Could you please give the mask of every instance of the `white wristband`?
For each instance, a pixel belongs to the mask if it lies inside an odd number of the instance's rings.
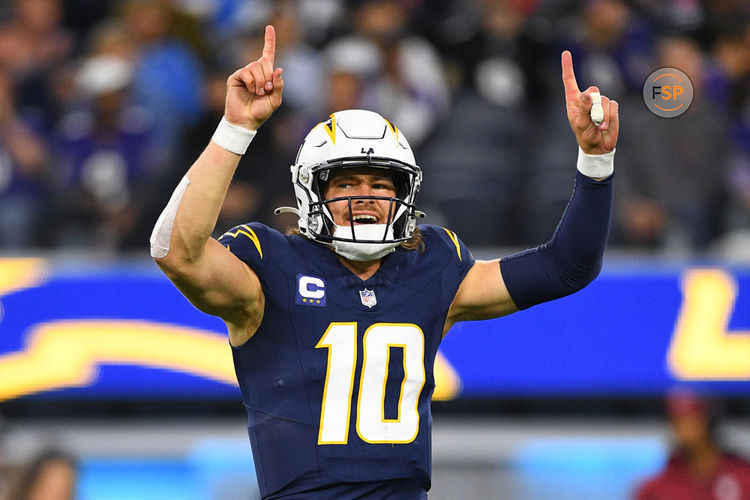
[[[248,129],[231,123],[223,116],[211,140],[222,148],[226,150],[239,155],[243,155],[256,134],[257,131]]]
[[[587,176],[593,178],[602,178],[610,176],[614,171],[614,157],[616,149],[614,149],[610,152],[596,155],[584,153],[579,145],[577,164],[578,171]]]

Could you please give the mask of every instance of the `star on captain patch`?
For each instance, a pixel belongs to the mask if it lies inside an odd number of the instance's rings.
[[[370,308],[374,307],[377,303],[377,300],[374,291],[366,289],[359,291],[360,296],[362,304]]]

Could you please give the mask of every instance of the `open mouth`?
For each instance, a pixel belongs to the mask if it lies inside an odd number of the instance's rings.
[[[364,214],[358,214],[351,217],[355,225],[362,224],[376,224],[378,219],[374,215]]]

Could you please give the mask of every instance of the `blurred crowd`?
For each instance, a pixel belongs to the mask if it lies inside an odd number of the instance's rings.
[[[272,216],[275,206],[294,204],[288,169],[306,132],[333,111],[352,107],[377,110],[400,128],[409,139],[425,177],[420,206],[428,212],[429,222],[450,227],[472,246],[523,246],[549,239],[571,192],[577,145],[566,121],[559,60],[562,49],[571,49],[580,88],[598,84],[603,94],[620,102],[621,129],[617,155],[616,212],[609,244],[624,248],[691,255],[747,256],[750,246],[750,8],[745,0],[372,0],[11,0],[0,3],[0,252],[27,249],[92,249],[109,252],[146,251],[150,230],[181,176],[208,142],[222,114],[227,75],[260,56],[264,25],[273,23],[278,35],[276,64],[285,70],[284,104],[264,126],[241,163],[219,218],[218,234],[237,223],[256,220],[283,230],[295,222],[291,216]],[[689,111],[676,119],[662,119],[648,112],[642,98],[643,83],[654,69],[675,66],[690,76],[696,94]]]
[[[73,500],[77,498],[76,491],[78,476],[78,464],[74,457],[62,451],[50,448],[41,450],[17,471],[10,471],[0,476],[0,498],[7,500]],[[10,476],[7,486],[3,476]]]
[[[523,472],[516,470],[513,474],[533,476],[538,473],[536,480],[543,483],[552,477],[557,484],[555,498],[608,498],[640,500],[741,500],[750,498],[750,462],[747,448],[743,449],[729,437],[724,402],[715,396],[683,387],[675,387],[665,392],[660,416],[663,423],[663,456],[661,461],[648,461],[648,474],[639,469],[642,474],[631,484],[611,484],[599,490],[608,467],[616,468],[616,475],[629,475],[627,462],[634,459],[632,451],[644,437],[639,433],[632,434],[633,442],[622,449],[624,456],[613,465],[603,456],[597,456],[595,470],[583,472],[579,469],[580,456],[574,454],[564,468],[564,473],[550,476],[548,472],[535,472],[533,465]],[[102,458],[94,454],[75,456],[60,449],[43,446],[36,449],[22,461],[3,456],[2,435],[0,433],[0,500],[72,500],[76,498],[98,498],[93,482],[98,473],[107,484],[109,498],[116,494],[111,483],[118,475],[127,475],[126,470],[116,473],[110,468],[97,471],[93,464]],[[495,479],[492,498],[523,498],[528,499],[551,498],[548,490],[525,490],[523,495],[512,488],[512,482],[505,485]],[[238,493],[228,494],[229,485],[225,484],[221,489],[208,488],[202,496],[199,487],[191,498],[239,498]],[[138,488],[149,488],[154,483],[140,484],[137,478],[129,478],[136,486],[115,498],[134,498]],[[489,498],[488,490],[468,489],[463,498]],[[486,467],[500,469],[513,467],[496,457]],[[594,487],[586,495],[574,486],[577,480]],[[469,483],[476,480],[476,474],[468,474],[462,469]],[[548,425],[547,434],[565,432]],[[441,498],[451,498],[439,489],[433,493]],[[613,440],[604,438],[605,446],[617,446]],[[243,498],[257,498],[252,492],[243,492]],[[583,447],[592,437],[579,438]],[[55,437],[46,435],[46,441],[56,441]],[[149,459],[152,468],[159,460]],[[226,460],[238,460],[235,453]],[[155,472],[150,481],[158,483]],[[176,480],[173,472],[166,480]],[[222,484],[232,476],[223,476]],[[215,458],[209,460],[216,469]],[[144,457],[131,457],[135,462]],[[152,494],[147,498],[157,498],[158,494]],[[241,483],[236,476],[232,482]],[[481,490],[486,496],[477,496]],[[252,473],[252,469],[241,474]]]

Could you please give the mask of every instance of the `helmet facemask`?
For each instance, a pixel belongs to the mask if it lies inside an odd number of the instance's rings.
[[[308,187],[295,182],[295,190],[304,192],[310,198],[307,207],[300,206],[300,216],[306,212],[305,234],[312,239],[331,246],[341,255],[352,260],[374,260],[391,252],[401,243],[410,239],[416,227],[417,212],[413,201],[421,183],[421,173],[418,168],[392,159],[368,157],[352,157],[323,162],[308,166],[300,166],[298,177],[300,181],[309,176]],[[385,171],[392,180],[396,191],[396,197],[371,195],[344,196],[326,199],[325,192],[328,183],[340,169],[363,168],[362,167]],[[354,213],[358,201],[388,201],[385,220],[374,223],[355,223]],[[329,204],[346,201],[348,212],[348,224],[337,225]]]
[[[416,227],[416,218],[425,215],[415,209],[414,201],[421,184],[422,175],[406,139],[395,126],[376,113],[363,110],[346,110],[332,114],[329,120],[316,125],[309,133],[299,150],[295,164],[290,168],[298,207],[277,209],[277,213],[288,211],[296,213],[299,217],[298,225],[301,233],[312,240],[331,246],[338,254],[350,260],[367,261],[381,258],[412,237]],[[347,196],[325,200],[326,185],[333,177],[334,171],[366,168],[383,173],[392,180],[396,193],[395,197],[385,196]],[[361,206],[362,200],[373,201],[381,206],[387,200],[387,216],[374,223],[354,223],[355,205]],[[348,224],[339,226],[335,223],[330,204],[343,202],[348,204]]]

